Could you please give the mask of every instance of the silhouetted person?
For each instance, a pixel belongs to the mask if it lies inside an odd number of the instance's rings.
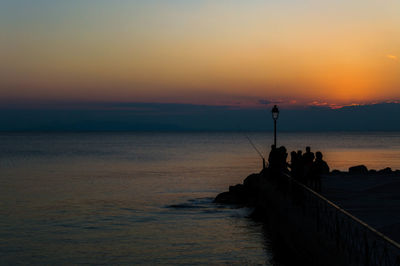
[[[290,162],[290,166],[292,174],[293,174],[293,171],[295,167],[296,169],[297,161],[298,161],[297,158],[297,153],[294,151],[293,150],[290,154],[291,158]]]
[[[301,155],[300,158],[297,152],[293,151],[291,153],[290,170],[291,168],[291,176],[297,180],[300,180],[301,176],[298,174],[300,173],[299,168],[302,167],[301,162]]]
[[[298,178],[300,182],[304,183],[305,182],[304,177],[304,166],[302,150],[298,150],[297,152],[298,166],[295,174]]]
[[[297,153],[299,159],[302,158],[302,150],[298,150]]]
[[[305,163],[311,163],[313,162],[315,157],[313,152],[311,152],[311,149],[308,145],[306,148],[306,152],[304,153],[303,158]]]
[[[268,160],[269,166],[269,168],[274,169],[278,168],[278,152],[275,145],[271,145],[271,150],[269,154]]]
[[[279,182],[281,181],[279,177],[284,172],[288,172],[286,159],[287,161],[287,156],[286,147],[282,146],[278,148],[277,149],[275,145],[272,145],[268,160],[269,162],[269,170],[270,176],[274,179]]]
[[[287,166],[287,156],[288,156],[286,148],[283,146],[282,146],[278,148],[278,154],[279,170],[282,171],[286,172],[288,171]]]
[[[306,151],[303,155],[303,168],[304,180],[306,184],[308,182],[310,178],[311,170],[313,164],[314,158],[315,157],[313,152],[311,152],[311,148],[308,146],[306,147]]]
[[[312,185],[317,192],[321,192],[321,175],[326,174],[328,174],[330,171],[328,164],[322,159],[323,157],[322,153],[318,151],[317,153],[316,151],[316,157],[315,161],[312,166],[311,175],[311,181]]]

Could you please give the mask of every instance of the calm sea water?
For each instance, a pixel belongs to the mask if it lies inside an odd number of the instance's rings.
[[[143,265],[166,264],[170,265],[189,264],[274,264],[274,256],[267,233],[261,225],[246,217],[251,210],[233,208],[212,204],[212,200],[219,192],[227,190],[229,185],[240,183],[248,174],[260,171],[261,161],[242,133],[28,133],[1,133],[0,138],[0,264],[134,264]],[[346,170],[349,166],[363,163],[370,168],[383,168],[388,166],[400,170],[400,133],[379,133],[285,133],[279,135],[278,144],[284,144],[290,150],[304,149],[304,145],[310,145],[314,151],[321,150],[332,169]],[[271,133],[249,133],[250,138],[265,153],[272,139]]]

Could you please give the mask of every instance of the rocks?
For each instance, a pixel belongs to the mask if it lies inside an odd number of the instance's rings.
[[[363,175],[368,174],[368,170],[366,166],[364,165],[357,165],[359,166],[354,166],[349,168],[349,174],[361,174]]]
[[[216,198],[214,200],[215,203],[226,204],[240,204],[240,198],[238,198],[234,193],[230,192],[224,192],[219,194],[218,194]]]
[[[391,168],[388,167],[384,169],[378,171],[379,174],[392,174],[392,172]]]
[[[214,200],[215,203],[227,204],[246,205],[251,205],[255,200],[257,194],[257,190],[260,185],[261,174],[251,174],[244,180],[243,184],[238,184],[234,186],[230,186],[228,192],[224,192],[219,194]]]
[[[333,170],[332,169],[331,174],[336,175],[341,174],[343,173],[339,170],[335,170],[337,169]]]
[[[260,183],[260,174],[251,174],[245,179],[243,183],[246,188],[251,191],[254,190],[256,190]]]
[[[348,172],[342,172],[337,170],[333,170],[330,174],[339,175],[350,176],[354,175],[379,176],[385,176],[400,175],[400,170],[393,170],[389,167],[379,170],[372,169],[368,170],[368,168],[364,165],[360,165],[356,166],[350,167]]]

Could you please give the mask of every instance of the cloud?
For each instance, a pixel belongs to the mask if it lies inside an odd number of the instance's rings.
[[[260,104],[265,105],[276,104],[280,104],[284,102],[280,100],[273,100],[261,99],[257,102]]]
[[[315,101],[312,102],[307,105],[314,106],[329,106],[329,103],[325,102]]]
[[[389,59],[397,61],[398,59],[398,57],[394,55],[390,54],[388,54],[385,56]]]
[[[319,107],[326,107],[332,109],[339,109],[345,106],[346,105],[341,105],[333,103],[329,103],[324,101],[320,102],[322,101],[314,101],[309,103],[308,102],[308,106]]]

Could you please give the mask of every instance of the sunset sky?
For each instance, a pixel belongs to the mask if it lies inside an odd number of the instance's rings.
[[[0,8],[0,103],[70,101],[95,102],[147,102],[222,105],[256,105],[263,101],[295,105],[349,105],[353,103],[369,103],[400,100],[400,0],[339,0],[331,1],[289,0],[271,1],[251,0],[247,1],[227,0],[214,1],[202,0],[139,1],[77,0],[60,1],[54,0],[1,0]]]

